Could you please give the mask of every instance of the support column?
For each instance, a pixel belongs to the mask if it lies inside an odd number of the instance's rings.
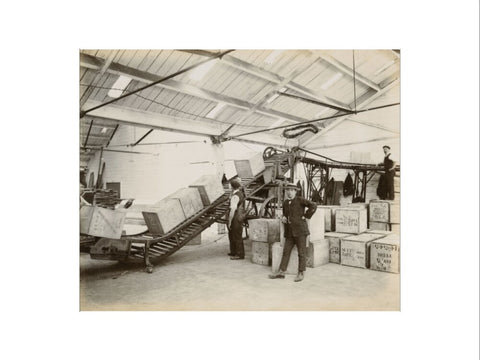
[[[216,173],[217,177],[221,180],[224,173],[224,163],[225,159],[224,148],[222,144],[221,143],[217,144],[213,144],[209,145],[211,146],[212,156],[214,164],[216,169]]]

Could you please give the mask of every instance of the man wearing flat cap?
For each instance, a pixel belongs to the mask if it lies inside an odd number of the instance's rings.
[[[293,246],[297,246],[299,261],[298,273],[294,281],[298,282],[304,280],[304,273],[306,269],[306,243],[309,232],[308,225],[306,219],[310,219],[318,208],[315,203],[297,195],[298,188],[295,184],[289,183],[285,186],[286,198],[283,204],[283,214],[282,221],[285,225],[285,242],[279,272],[270,274],[269,278],[274,279],[281,278],[285,278],[284,274],[287,268]]]
[[[386,199],[389,200],[394,200],[394,182],[395,170],[396,162],[391,159],[390,146],[384,144],[383,149],[385,155],[383,163],[379,164],[384,166],[385,175]]]

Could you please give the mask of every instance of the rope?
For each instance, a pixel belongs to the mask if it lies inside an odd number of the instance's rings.
[[[315,125],[309,124],[305,125],[300,125],[287,129],[284,130],[282,134],[285,138],[294,138],[300,136],[309,131],[313,132],[314,134],[318,133],[318,129]],[[305,129],[298,132],[296,132],[296,131],[301,129]]]
[[[356,81],[355,64],[355,59],[354,50],[352,50],[353,58],[353,76],[354,94],[354,105],[355,113],[357,112],[356,99]]]

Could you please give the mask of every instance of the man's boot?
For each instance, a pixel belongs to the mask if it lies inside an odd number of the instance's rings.
[[[280,271],[270,274],[269,273],[269,278],[272,279],[283,279],[285,278],[284,271],[280,270]]]
[[[304,275],[303,271],[299,271],[295,279],[293,280],[296,282],[302,281],[304,279]]]

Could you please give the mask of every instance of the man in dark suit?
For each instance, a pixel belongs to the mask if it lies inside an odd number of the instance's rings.
[[[286,192],[286,198],[283,204],[283,214],[282,221],[285,225],[285,242],[279,272],[268,275],[270,279],[285,278],[284,274],[287,268],[291,252],[295,244],[297,246],[299,261],[298,273],[295,279],[296,282],[304,280],[304,272],[306,269],[306,237],[310,235],[306,219],[310,219],[316,211],[317,207],[315,203],[297,195],[298,186],[290,183],[285,186]]]

